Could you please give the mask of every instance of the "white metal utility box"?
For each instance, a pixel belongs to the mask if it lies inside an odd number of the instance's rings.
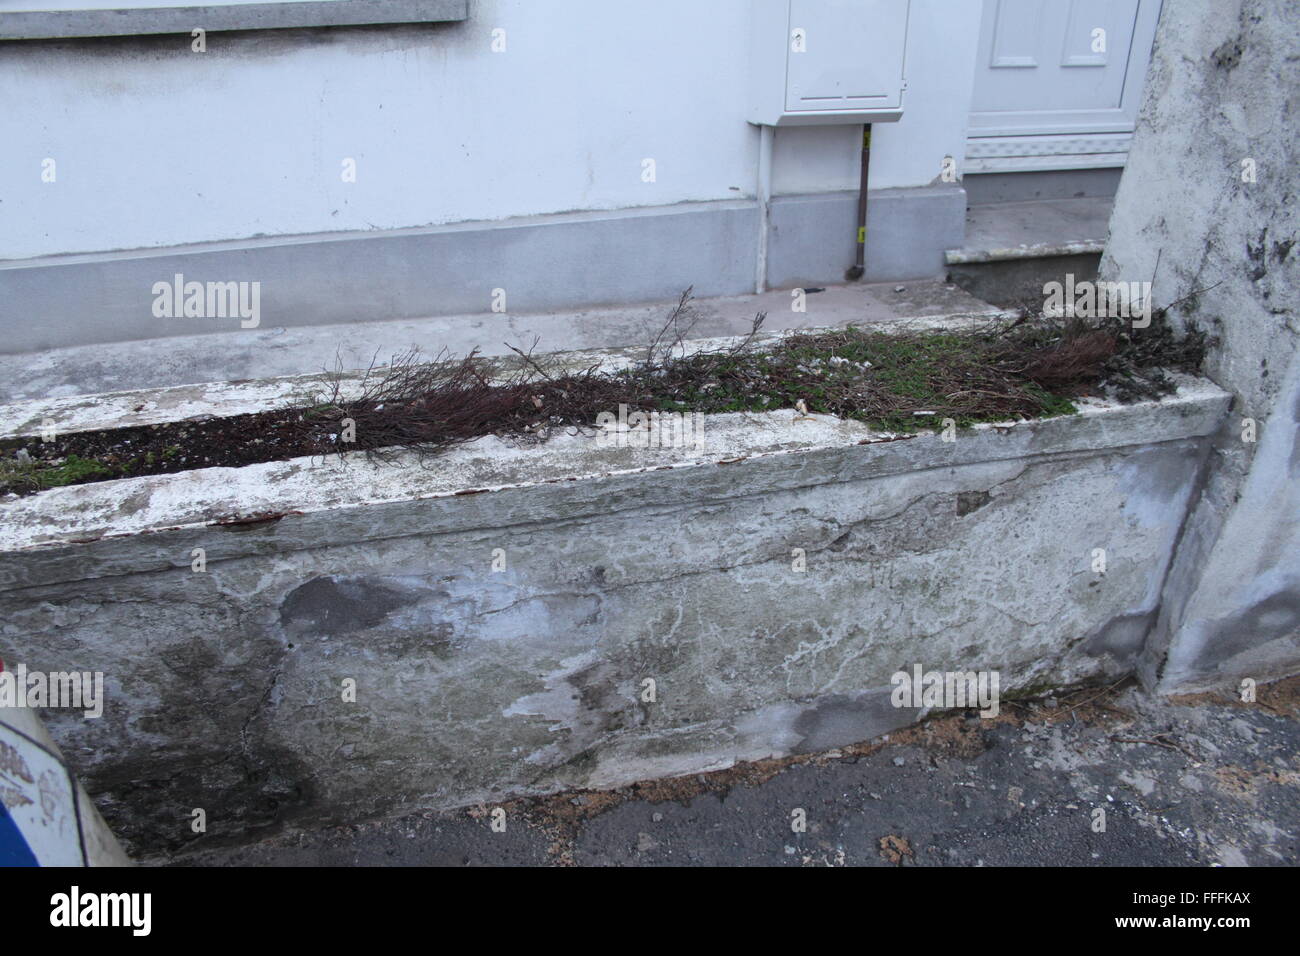
[[[904,76],[909,0],[752,0],[751,95],[749,121],[758,125],[781,126],[885,122],[901,119],[906,81]]]

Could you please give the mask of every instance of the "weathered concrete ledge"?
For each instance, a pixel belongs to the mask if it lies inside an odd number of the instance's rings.
[[[929,433],[902,439],[824,416],[802,421],[792,411],[707,417],[703,448],[606,448],[595,435],[565,434],[531,448],[486,438],[421,463],[410,457],[397,464],[310,459],[59,488],[0,505],[0,656],[35,669],[103,671],[108,692],[102,720],[51,710],[46,721],[111,823],[138,850],[192,843],[189,811],[207,808],[210,840],[240,840],[255,825],[334,820],[692,772],[860,740],[916,720],[921,711],[891,707],[889,678],[897,669],[998,670],[1003,693],[1130,672],[1156,613],[1167,564],[1228,396],[1210,384],[1188,378],[1169,400],[1125,406],[1089,402],[1079,416],[962,430],[954,443]]]
[[[83,396],[104,403],[107,394],[206,383],[257,383],[288,376],[311,375],[334,367],[360,368],[420,345],[431,355],[442,351],[463,355],[475,349],[484,357],[513,355],[507,343],[526,345],[535,341],[549,354],[645,344],[657,333],[682,290],[667,299],[641,304],[544,312],[475,313],[286,328],[271,326],[220,333],[176,335],[148,340],[53,349],[42,352],[0,356],[0,405]],[[999,309],[940,280],[830,285],[805,297],[805,312],[795,312],[790,290],[714,298],[695,298],[690,304],[698,319],[691,335],[716,338],[748,333],[756,313],[764,313],[767,332],[854,326],[890,331],[951,327],[963,319],[991,321],[1020,314]],[[120,408],[124,415],[139,402]]]
[[[1026,244],[1010,247],[970,249],[950,249],[945,252],[945,262],[949,265],[984,263],[1084,255],[1101,255],[1105,245],[1104,240],[1086,240],[1069,242]]]
[[[262,412],[278,407],[309,404],[337,382],[343,395],[357,395],[365,374],[354,370],[263,377],[255,380],[219,381],[161,387],[144,387],[107,393],[32,399],[0,405],[0,439],[39,437],[47,428],[61,434],[116,428],[139,427],[205,417],[225,417]],[[895,333],[982,328],[997,320],[1015,318],[1016,311],[988,308],[967,314],[893,316],[887,320],[863,319],[851,312],[842,317],[858,329]],[[626,368],[646,358],[646,344],[621,347],[602,347],[547,352],[548,366],[558,371],[580,372],[597,364],[607,371]],[[767,347],[790,335],[842,331],[844,325],[807,325],[764,331],[753,337],[755,348]],[[734,334],[688,339],[675,354],[688,355],[735,346],[742,338]],[[521,364],[503,346],[500,352],[482,349],[479,356],[500,363],[513,372]],[[664,321],[658,309],[646,315],[641,332],[651,338]],[[390,354],[400,354],[411,346],[394,344]],[[746,299],[771,302],[772,296],[753,296]],[[786,293],[775,296],[783,305],[790,301]],[[373,373],[382,377],[388,368],[379,366]],[[746,325],[753,321],[753,310],[746,315]],[[370,350],[361,361],[378,353]],[[471,346],[458,353],[469,354]]]
[[[791,410],[706,416],[704,448],[604,448],[598,435],[566,430],[538,446],[489,437],[444,452],[431,462],[410,451],[392,463],[377,463],[357,454],[344,459],[308,457],[236,468],[215,468],[57,488],[0,505],[0,590],[189,566],[192,547],[206,547],[210,561],[420,534],[502,527],[562,516],[576,517],[608,510],[607,497],[616,493],[624,506],[665,506],[680,500],[683,481],[691,483],[693,499],[729,498],[737,494],[735,474],[743,470],[746,495],[978,463],[1148,445],[1213,434],[1227,409],[1225,395],[1212,384],[1186,378],[1177,395],[1162,401],[1124,405],[1100,401],[1083,402],[1078,416],[977,426],[948,443],[932,432],[909,437],[874,431],[861,424],[824,415],[801,416]]]

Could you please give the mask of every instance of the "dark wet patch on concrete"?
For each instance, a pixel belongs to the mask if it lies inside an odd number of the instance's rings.
[[[991,500],[991,494],[986,491],[959,492],[956,497],[956,508],[958,516],[965,516],[987,505]]]
[[[874,737],[915,720],[919,712],[914,709],[892,707],[889,689],[855,696],[843,695],[830,695],[802,712],[795,720],[793,730],[801,738],[793,753],[810,753],[842,746]]]
[[[376,626],[395,610],[418,602],[420,594],[398,590],[368,578],[353,578],[317,577],[296,588],[287,595],[280,607],[281,625],[290,633],[318,633],[332,636],[355,632]]]
[[[1300,640],[1300,592],[1292,589],[1278,592],[1222,621],[1210,635],[1197,662],[1197,675],[1207,675],[1215,671],[1222,663],[1262,645],[1289,637]]]
[[[1131,669],[1142,650],[1147,635],[1155,625],[1156,611],[1124,615],[1114,618],[1083,640],[1082,651],[1089,656],[1096,658],[1108,655],[1124,669]]]

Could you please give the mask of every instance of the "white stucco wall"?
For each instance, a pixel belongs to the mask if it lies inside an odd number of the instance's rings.
[[[321,232],[399,228],[560,212],[739,198],[755,193],[758,134],[744,119],[748,33],[746,0],[663,0],[650,6],[587,0],[473,0],[469,22],[451,25],[208,35],[206,53],[191,52],[189,36],[0,43],[0,259]],[[945,154],[961,162],[980,12],[980,0],[913,0],[907,52],[909,85],[903,121],[875,127],[872,187],[921,186],[937,178]],[[854,190],[858,177],[858,128],[781,130],[773,176],[776,193]],[[357,160],[357,182],[344,183],[340,174],[345,156]],[[491,52],[492,30],[506,29],[506,52]],[[644,158],[657,161],[656,182],[641,181]],[[42,161],[56,160],[56,182],[42,182]]]

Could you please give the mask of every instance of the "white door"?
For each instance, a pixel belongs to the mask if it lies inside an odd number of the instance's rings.
[[[985,0],[967,144],[966,172],[999,172],[1123,165],[1134,126],[1159,13],[1160,0]]]

